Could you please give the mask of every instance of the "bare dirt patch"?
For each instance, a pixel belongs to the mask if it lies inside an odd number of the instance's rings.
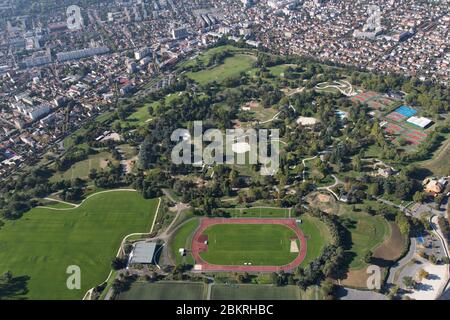
[[[396,224],[391,222],[390,225],[391,230],[391,234],[389,238],[380,246],[374,251],[374,258],[381,259],[394,262],[396,260],[401,256],[404,250],[405,246],[405,240],[398,227]]]
[[[257,101],[251,101],[249,102],[244,104],[242,107],[243,110],[249,110],[256,109],[260,107],[260,103]]]
[[[361,269],[355,270],[350,270],[347,275],[347,278],[340,282],[345,286],[360,288],[367,288],[367,280],[369,276],[366,271],[366,267]]]
[[[306,200],[311,207],[317,208],[324,212],[331,214],[337,214],[339,211],[339,207],[335,198],[327,194],[318,192],[314,192],[316,193],[312,193],[307,196]]]

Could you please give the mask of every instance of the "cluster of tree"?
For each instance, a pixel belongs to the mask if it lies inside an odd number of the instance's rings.
[[[111,265],[111,267],[112,269],[117,271],[118,270],[124,269],[127,265],[128,257],[126,256],[124,257],[116,257],[112,260]]]
[[[115,164],[109,161],[107,168],[103,170],[99,171],[92,169],[89,175],[89,178],[94,181],[95,186],[102,188],[115,188],[120,186],[124,183],[122,179],[122,175],[123,171],[120,163]]]
[[[133,177],[132,187],[141,192],[144,198],[149,199],[158,197],[162,195],[161,188],[172,188],[173,186],[174,180],[169,173],[156,169],[149,171],[146,175],[141,171]]]
[[[112,288],[115,296],[116,295],[117,295],[128,290],[131,286],[137,279],[137,275],[132,275],[127,272],[128,273],[123,274],[121,273],[119,277],[120,278],[115,279],[112,284]]]
[[[345,240],[347,237],[347,231],[342,225],[337,215],[330,215],[316,209],[310,210],[311,215],[317,218],[321,221],[327,225],[332,241],[330,242],[334,245],[339,246],[345,246]]]
[[[222,51],[218,51],[214,52],[207,57],[206,66],[209,67],[216,65],[222,64],[226,58],[230,57],[233,55],[231,51],[229,50],[220,50]]]
[[[24,213],[37,204],[36,198],[41,198],[53,192],[57,191],[62,183],[52,183],[48,182],[48,179],[51,175],[51,170],[36,169],[32,171],[22,174],[15,178],[10,178],[3,181],[0,185],[0,216],[6,219],[11,220],[20,218]]]
[[[30,277],[27,276],[15,277],[13,275],[10,271],[8,271],[0,275],[0,300],[13,298],[17,299],[24,295],[29,291],[27,287]]]
[[[320,257],[315,260],[305,267],[299,267],[297,271],[298,284],[303,290],[312,285],[317,285],[325,279],[328,278],[332,278],[336,279],[345,276],[341,273],[345,273],[345,267],[343,267],[346,262],[345,256],[343,248],[333,245],[327,245],[324,249]]]
[[[67,181],[67,185],[62,189],[60,196],[63,200],[68,201],[77,201],[81,200],[84,194],[85,181],[81,179],[77,178],[71,181],[72,182]]]

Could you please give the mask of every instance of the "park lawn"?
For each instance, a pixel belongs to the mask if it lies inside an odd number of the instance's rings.
[[[138,155],[138,151],[136,147],[129,144],[123,144],[116,147],[124,152],[124,156],[126,159],[130,159]]]
[[[120,243],[125,236],[131,233],[149,231],[157,208],[158,200],[144,200],[139,193],[134,191],[113,191],[94,195],[89,198],[78,208],[61,211],[43,208],[34,208],[20,219],[15,221],[7,221],[5,225],[0,231],[0,273],[10,270],[16,277],[29,276],[28,287],[29,291],[24,298],[32,299],[81,299],[88,289],[105,281],[110,271],[110,263],[117,253]],[[69,290],[66,286],[66,281],[69,276],[66,272],[67,267],[72,265],[80,266],[81,272],[81,290]]]
[[[211,297],[212,300],[301,300],[301,296],[300,287],[293,285],[280,287],[272,285],[236,284],[229,285],[221,284],[216,284],[212,286]]]
[[[289,209],[285,208],[228,208],[222,210],[229,213],[233,217],[263,217],[284,218],[289,218]]]
[[[390,234],[390,227],[387,221],[383,217],[377,216],[371,216],[362,212],[358,212],[354,213],[347,213],[341,216],[344,226],[348,229],[351,234],[351,247],[348,252],[352,259],[350,265],[350,269],[360,269],[368,265],[364,260],[366,254],[370,251],[374,251],[379,246],[383,244],[383,243]]]
[[[280,266],[288,264],[296,258],[298,253],[290,253],[290,239],[296,237],[294,231],[283,225],[259,224],[219,224],[208,227],[203,233],[208,236],[208,251],[200,253],[201,257],[209,263],[219,265],[244,265],[244,263],[251,263],[255,266]]]
[[[88,178],[89,174],[92,169],[96,169],[97,171],[101,171],[107,167],[107,162],[113,161],[112,155],[108,152],[104,151],[93,155],[91,155],[86,159],[78,162],[74,164],[66,171],[62,173],[58,172],[53,175],[51,179],[52,182],[64,180],[72,180],[76,178]]]
[[[251,69],[253,64],[256,60],[255,56],[243,54],[238,54],[231,57],[226,58],[223,63],[210,69],[203,70],[196,72],[190,72],[186,73],[187,76],[202,85],[204,85],[213,81],[221,82],[227,78],[238,76],[241,72],[245,72]]]
[[[200,282],[176,282],[162,281],[154,283],[142,282],[137,282],[133,284],[129,290],[120,294],[118,298],[120,300],[201,300],[205,299],[206,291],[205,284]]]
[[[305,266],[307,265],[321,255],[325,246],[330,244],[332,240],[329,231],[328,227],[321,221],[317,218],[313,217],[309,215],[302,215],[301,218],[302,222],[299,226],[305,236],[307,240],[307,253],[305,258],[302,262],[301,266]]]
[[[213,54],[226,51],[238,53],[238,52],[242,52],[246,51],[242,49],[231,45],[222,45],[224,46],[215,47],[208,50],[199,54],[196,58],[181,62],[178,66],[179,67],[184,67],[195,66],[199,63],[197,62],[200,61],[204,64],[206,64],[208,60]]]
[[[58,209],[70,209],[74,208],[74,206],[66,203],[60,202],[52,202],[54,201],[47,203],[44,205],[42,206]]]
[[[182,261],[192,265],[194,264],[194,260],[190,252],[185,258],[181,256],[178,251],[181,248],[191,249],[192,238],[195,231],[199,225],[199,219],[191,219],[183,224],[177,231],[173,237],[170,241],[170,249],[174,257],[176,257],[176,263],[181,265]]]
[[[146,103],[141,107],[139,108],[133,113],[126,118],[126,122],[129,122],[138,126],[140,126],[148,122],[152,118],[149,113],[148,110],[149,106],[150,108],[154,104]]]
[[[123,121],[118,120],[124,125],[128,124],[137,126],[138,127],[142,126],[149,122],[153,118],[148,111],[150,107],[154,110],[159,106],[159,102],[157,101],[150,103],[146,103],[142,106],[138,108]],[[166,105],[173,100],[183,92],[175,92],[168,95],[164,97]]]
[[[441,134],[444,140],[438,150],[433,153],[432,159],[419,163],[422,167],[432,171],[434,175],[441,176],[450,175],[450,133],[445,134]]]
[[[282,65],[278,65],[270,67],[268,69],[272,75],[272,76],[277,77],[278,77],[282,76],[285,71],[290,67],[294,67],[297,65],[291,64],[280,64]]]
[[[77,136],[82,136],[86,134],[87,133],[87,129],[82,127],[74,132],[70,135],[66,137],[63,141],[63,146],[65,149],[69,149],[71,147],[75,145],[75,143],[74,141]]]

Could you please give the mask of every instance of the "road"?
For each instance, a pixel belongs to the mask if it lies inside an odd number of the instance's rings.
[[[400,270],[406,265],[414,258],[417,247],[417,241],[415,238],[411,238],[410,241],[410,245],[408,253],[399,261],[396,262],[389,270],[389,274],[387,279],[387,283],[390,284],[395,284],[394,282],[395,274],[396,274],[398,270]]]
[[[450,257],[449,251],[447,243],[440,229],[438,222],[438,217],[437,215],[430,217],[431,227],[432,227],[434,232],[440,240],[445,253],[448,259]],[[439,293],[439,297],[440,296],[445,293],[446,289],[449,285],[450,281],[450,265],[447,265],[446,272],[446,279],[445,283],[441,288]]]

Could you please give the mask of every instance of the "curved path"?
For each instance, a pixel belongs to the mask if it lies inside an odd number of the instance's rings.
[[[78,204],[76,204],[57,199],[51,198],[43,198],[46,200],[52,201],[69,205],[74,206],[71,208],[55,208],[44,206],[39,206],[36,208],[44,208],[57,211],[67,211],[72,210],[81,206],[85,203],[84,202],[93,197],[100,194],[115,192],[137,192],[137,190],[133,189],[113,189],[111,190],[99,191],[88,196],[84,199]]]
[[[406,255],[400,260],[395,263],[389,270],[389,274],[386,282],[389,284],[395,284],[395,277],[396,273],[409,263],[414,257],[416,251],[417,243],[416,239],[411,237],[410,242],[410,246],[408,251]]]
[[[339,202],[340,198],[332,189],[333,188],[342,182],[333,174],[334,175],[330,175],[334,178],[335,181],[334,184],[329,186],[324,187],[320,187],[316,189],[318,190],[324,190],[330,192]]]
[[[299,266],[306,256],[307,250],[307,242],[302,232],[298,227],[295,219],[274,219],[252,218],[233,218],[229,219],[223,218],[203,218],[193,238],[191,251],[197,265],[202,266],[198,271],[249,272],[275,272],[292,270]],[[300,250],[298,255],[291,263],[281,266],[259,266],[225,265],[217,265],[211,264],[202,259],[200,255],[200,252],[206,249],[206,245],[201,241],[201,237],[205,229],[212,225],[216,225],[217,224],[272,224],[283,225],[294,231],[300,241]]]

